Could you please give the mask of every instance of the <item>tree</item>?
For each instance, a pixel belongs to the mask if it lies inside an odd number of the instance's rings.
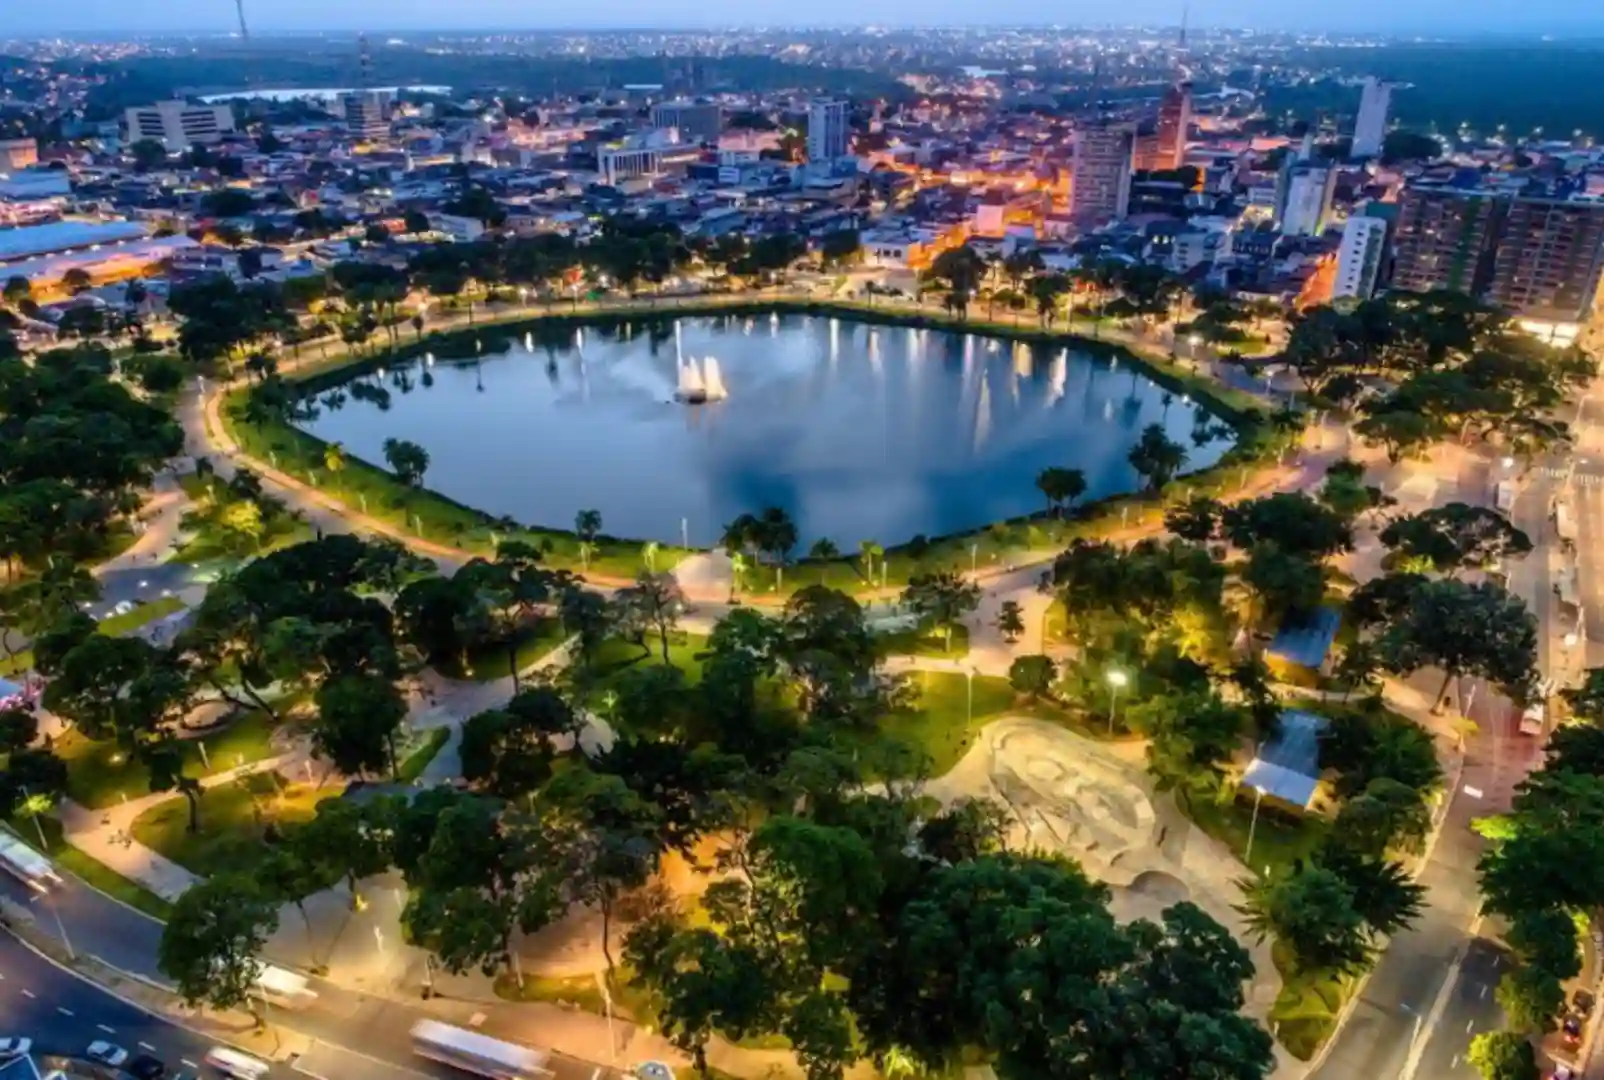
[[[967,245],[941,251],[927,273],[931,279],[944,283],[948,291],[947,305],[961,319],[967,318],[968,304],[985,276],[985,264],[980,255]]]
[[[421,486],[430,463],[430,456],[426,450],[415,442],[390,437],[385,439],[382,445],[383,456],[396,476],[407,486],[416,488]]]
[[[506,708],[486,711],[471,717],[463,726],[460,751],[463,777],[499,797],[513,799],[536,791],[550,776],[554,752],[551,741],[554,737],[575,735],[581,725],[571,707],[558,692],[548,687],[534,687],[518,693]]]
[[[964,616],[977,610],[982,595],[979,585],[954,572],[938,571],[911,577],[901,596],[902,604],[923,623],[933,624],[944,632],[945,648],[950,651],[953,628]]]
[[[1242,883],[1244,902],[1239,907],[1249,931],[1260,942],[1272,935],[1287,949],[1299,971],[1346,974],[1360,970],[1368,962],[1371,951],[1364,920],[1355,904],[1355,890],[1334,871],[1313,865],[1305,865],[1291,871]]]
[[[1343,799],[1353,799],[1369,791],[1378,779],[1385,778],[1413,791],[1423,798],[1442,784],[1442,772],[1431,733],[1409,718],[1388,711],[1368,715],[1344,713],[1333,718],[1320,741],[1320,761],[1322,769],[1333,769],[1338,774],[1333,783],[1336,794]]]
[[[381,873],[390,866],[391,846],[386,839],[396,827],[397,808],[385,799],[358,802],[352,799],[332,798],[319,801],[313,818],[291,832],[288,838],[288,854],[296,861],[312,868],[311,876],[321,883],[316,886],[318,890],[343,879],[354,906],[358,901],[358,880]]]
[[[1084,472],[1080,469],[1057,467],[1049,467],[1042,470],[1036,478],[1036,486],[1048,500],[1049,510],[1056,512],[1066,504],[1071,505],[1087,491],[1087,482]]]
[[[1486,570],[1527,554],[1532,550],[1531,540],[1499,511],[1455,502],[1392,521],[1380,534],[1380,540],[1412,569],[1423,569],[1455,576],[1467,569]]]
[[[395,684],[387,678],[373,674],[335,675],[323,683],[314,694],[318,715],[311,728],[313,746],[319,755],[329,760],[345,775],[357,776],[379,772],[388,765],[392,775],[397,775],[398,765],[395,754],[395,736],[406,717],[406,704]]]
[[[995,625],[1008,643],[1015,643],[1025,630],[1022,608],[1018,601],[1006,600],[1000,606]]]
[[[827,266],[836,267],[849,265],[860,260],[862,255],[862,250],[859,233],[854,229],[841,229],[826,233],[822,238],[820,244],[821,257]]]
[[[1528,1038],[1521,1034],[1511,1031],[1490,1030],[1479,1033],[1472,1039],[1466,1059],[1478,1072],[1484,1080],[1538,1080],[1540,1075],[1533,1046]]]
[[[6,304],[14,308],[20,306],[22,302],[31,298],[31,283],[27,277],[20,275],[12,275],[6,279],[0,296]]]
[[[575,533],[579,541],[579,548],[583,565],[588,570],[589,559],[594,552],[602,527],[602,517],[600,511],[593,509],[582,509],[575,516]]]
[[[1268,542],[1290,556],[1319,560],[1352,548],[1352,531],[1348,520],[1305,494],[1281,492],[1266,497],[1244,501],[1226,508],[1222,515],[1222,532],[1237,547],[1248,551]]]
[[[208,1005],[221,1010],[249,1004],[262,970],[257,958],[278,924],[278,905],[248,877],[221,875],[193,885],[178,898],[164,928],[159,946],[158,967],[173,981],[181,998],[190,1006]]]
[[[684,595],[673,573],[653,573],[642,569],[637,575],[634,585],[620,590],[615,597],[616,604],[633,609],[644,622],[656,628],[659,637],[663,664],[669,664],[669,637],[678,625],[678,619],[684,608]]]
[[[1151,493],[1158,494],[1180,471],[1185,465],[1187,454],[1184,447],[1168,438],[1162,426],[1155,423],[1145,427],[1136,445],[1129,452],[1128,459]]]
[[[1034,699],[1049,695],[1057,674],[1056,666],[1050,657],[1039,654],[1016,657],[1009,667],[1009,683],[1015,691],[1029,696]]]
[[[1534,670],[1536,657],[1536,622],[1521,600],[1493,582],[1470,584],[1452,579],[1425,582],[1412,591],[1408,609],[1378,638],[1378,649],[1386,667],[1403,675],[1433,665],[1445,673],[1432,708],[1439,708],[1452,680],[1464,674],[1485,678],[1513,696],[1523,697]]]
[[[1250,551],[1247,563],[1240,573],[1240,582],[1253,598],[1255,621],[1275,625],[1291,615],[1312,613],[1318,609],[1325,596],[1326,578],[1323,566],[1305,556],[1286,552],[1274,543],[1265,542],[1254,546]]]
[[[1384,775],[1373,779],[1357,794],[1345,800],[1339,809],[1331,836],[1334,842],[1370,857],[1380,857],[1393,849],[1411,853],[1420,851],[1430,826],[1430,810],[1423,792]]]
[[[1193,543],[1207,543],[1215,539],[1218,533],[1225,508],[1218,501],[1206,496],[1193,496],[1185,502],[1168,508],[1164,516],[1165,527],[1176,536]]]

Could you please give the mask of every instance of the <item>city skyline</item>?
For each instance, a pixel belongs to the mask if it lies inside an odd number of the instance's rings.
[[[545,17],[509,0],[464,0],[444,11],[439,5],[352,0],[333,11],[316,0],[278,0],[271,4],[246,4],[254,33],[340,31],[359,29],[456,32],[481,30],[689,29],[794,25],[800,27],[1057,25],[1086,27],[1172,25],[1180,21],[1181,6],[1173,0],[1135,0],[1119,7],[1120,20],[1109,20],[1107,7],[1085,2],[1056,6],[1049,21],[1039,5],[1013,0],[987,5],[982,19],[972,6],[952,0],[886,0],[870,6],[835,0],[810,5],[805,14],[776,0],[756,3],[727,0],[696,4],[644,5],[635,0],[602,0],[585,6],[584,20]],[[1267,0],[1222,0],[1192,9],[1192,26],[1307,32],[1456,35],[1604,32],[1604,14],[1558,0],[1547,0],[1516,6],[1454,3],[1450,0],[1411,0],[1382,9],[1314,10]],[[153,33],[229,33],[235,28],[235,6],[227,0],[174,0],[154,10],[142,8],[133,22],[127,5],[116,0],[85,0],[71,8],[13,12],[9,31],[15,35]]]

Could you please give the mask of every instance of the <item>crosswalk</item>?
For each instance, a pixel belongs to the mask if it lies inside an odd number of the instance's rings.
[[[1548,466],[1537,466],[1532,471],[1535,475],[1548,479],[1564,482],[1569,482],[1581,487],[1589,488],[1604,487],[1604,474],[1593,472]]]

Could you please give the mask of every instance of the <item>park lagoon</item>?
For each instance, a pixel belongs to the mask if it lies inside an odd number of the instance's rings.
[[[963,532],[1044,509],[1035,476],[1051,465],[1083,470],[1089,500],[1134,491],[1141,481],[1126,457],[1146,425],[1158,424],[1187,451],[1186,473],[1212,466],[1230,447],[1235,434],[1182,392],[1166,390],[1126,353],[1083,352],[1069,345],[805,314],[746,313],[637,319],[588,325],[555,324],[493,340],[478,359],[436,360],[432,353],[379,367],[316,393],[302,429],[382,468],[385,439],[410,439],[431,455],[424,485],[466,506],[531,525],[568,528],[581,509],[599,509],[608,535],[710,546],[737,515],[778,505],[796,520],[803,548],[823,537],[850,551],[866,538],[887,545]]]

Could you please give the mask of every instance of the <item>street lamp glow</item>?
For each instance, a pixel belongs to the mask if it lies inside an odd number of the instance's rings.
[[[1110,685],[1116,689],[1122,689],[1128,685],[1129,678],[1127,673],[1119,669],[1112,669],[1107,673],[1106,678]]]

